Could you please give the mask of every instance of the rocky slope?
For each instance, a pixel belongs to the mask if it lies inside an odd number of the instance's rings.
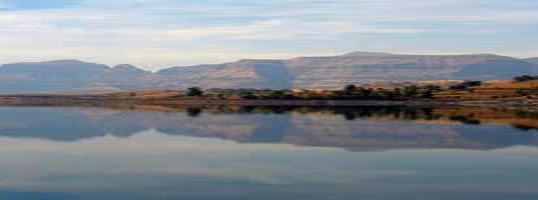
[[[72,60],[62,60],[45,62],[5,64],[0,69],[0,93],[32,93],[55,92],[104,92],[134,89],[175,89],[196,86],[207,88],[339,88],[346,84],[385,81],[453,80],[496,80],[509,79],[515,76],[526,74],[533,74],[538,72],[538,59],[520,59],[503,56],[487,54],[461,55],[404,55],[383,53],[355,52],[338,56],[316,57],[303,57],[285,60],[242,60],[235,62],[221,64],[175,67],[164,69],[154,73],[148,72],[131,65],[121,65],[110,67],[105,65]]]

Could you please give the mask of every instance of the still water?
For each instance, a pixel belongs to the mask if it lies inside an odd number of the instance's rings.
[[[325,200],[329,199],[420,200],[538,200],[538,117],[531,113],[484,109],[454,108],[442,109],[367,108],[143,108],[102,109],[97,108],[2,107],[0,113],[0,199],[33,200],[100,200],[223,199],[237,200],[294,199]]]

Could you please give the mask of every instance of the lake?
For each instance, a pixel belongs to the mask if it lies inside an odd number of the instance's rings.
[[[205,107],[191,108],[150,106],[146,107],[124,106],[115,108],[0,107],[0,199],[35,200],[115,200],[208,199],[245,200],[294,199],[325,200],[329,199],[420,200],[538,200],[538,115],[528,112],[486,108],[415,108],[393,107]]]

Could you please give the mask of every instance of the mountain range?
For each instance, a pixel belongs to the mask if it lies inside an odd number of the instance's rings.
[[[28,62],[5,64],[0,67],[0,93],[89,93],[149,89],[178,89],[196,86],[206,88],[273,88],[277,89],[298,88],[339,88],[346,84],[382,81],[456,80],[507,80],[519,75],[538,73],[538,58],[520,59],[511,57],[489,54],[447,55],[408,55],[368,52],[354,52],[342,55],[321,57],[304,57],[282,60],[261,60],[247,59],[229,63],[191,66],[179,66],[167,68],[154,72],[144,70],[132,65],[124,64],[111,67],[106,65],[73,60],[61,60],[42,62]]]

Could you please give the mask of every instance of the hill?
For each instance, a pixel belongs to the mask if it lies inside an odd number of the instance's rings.
[[[158,74],[173,79],[183,80],[179,86],[188,85],[198,85],[204,87],[232,87],[239,88],[247,86],[265,88],[337,88],[347,84],[361,82],[390,81],[448,80],[478,80],[509,79],[517,75],[534,73],[538,67],[526,61],[509,57],[486,54],[446,56],[414,55],[402,55],[382,53],[355,52],[338,56],[324,57],[304,57],[286,60],[242,60],[237,62],[218,65],[207,65],[191,67],[175,67],[159,71]]]
[[[127,89],[140,89],[147,85],[153,76],[152,73],[135,67],[131,65],[119,65],[114,67],[110,67],[102,64],[90,63],[74,60],[55,60],[57,61],[37,62],[27,62],[1,65],[0,70],[0,93],[32,93],[55,92],[102,92],[119,91]]]
[[[532,63],[536,65],[538,65],[538,57],[534,57],[536,58],[530,58],[524,60],[531,63]]]
[[[283,60],[257,60],[247,59],[229,63],[207,65],[170,67],[154,73],[143,70],[131,65],[124,64],[113,67],[95,63],[90,63],[74,60],[61,60],[44,62],[4,64],[0,68],[0,93],[65,93],[74,92],[78,93],[107,92],[127,90],[154,89],[177,89],[195,86],[206,88],[272,88],[276,89],[307,88],[339,88],[346,84],[357,83],[371,83],[403,81],[454,80],[506,80],[518,75],[538,73],[538,66],[535,59],[519,59],[510,57],[488,54],[454,55],[406,55],[370,52],[353,52],[343,55],[320,57],[305,57]]]

